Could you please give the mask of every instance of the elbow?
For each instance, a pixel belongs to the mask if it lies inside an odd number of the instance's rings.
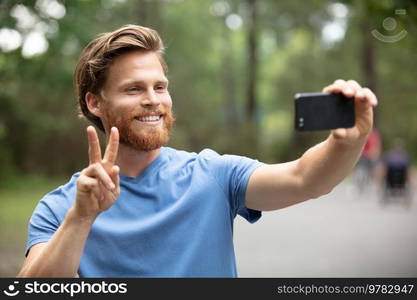
[[[16,278],[27,278],[32,277],[28,274],[27,269],[28,268],[23,267],[16,276]]]
[[[16,278],[39,278],[58,277],[55,274],[49,271],[44,270],[43,267],[39,267],[33,268],[35,267],[31,264],[26,264],[26,265],[22,267],[20,271],[16,276]]]
[[[36,272],[35,273],[33,269],[30,264],[26,264],[26,265],[22,267],[18,274],[17,273],[16,278],[29,278],[38,277],[42,277],[41,275]]]
[[[334,187],[334,186],[325,185],[321,186],[318,185],[314,183],[308,183],[304,181],[301,181],[300,188],[299,190],[302,191],[303,197],[307,199],[315,199],[328,194],[332,192]]]

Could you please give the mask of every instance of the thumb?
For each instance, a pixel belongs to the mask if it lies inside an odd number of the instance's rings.
[[[116,191],[117,193],[120,192],[120,181],[119,174],[120,170],[119,166],[115,165],[114,165],[111,170],[110,176],[112,180],[116,187]]]
[[[346,137],[347,135],[347,129],[343,128],[340,128],[336,129],[331,131],[331,132],[334,138],[337,139],[342,139]]]

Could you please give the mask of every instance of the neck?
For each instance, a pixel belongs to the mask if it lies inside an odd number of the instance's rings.
[[[150,151],[145,151],[137,150],[123,144],[119,144],[118,155],[116,163],[120,168],[120,173],[127,176],[132,177],[136,177],[140,175],[145,168],[157,158],[160,152],[160,148]]]

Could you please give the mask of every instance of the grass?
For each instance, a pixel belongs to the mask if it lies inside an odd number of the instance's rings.
[[[14,277],[19,270],[24,258],[24,252],[27,235],[27,225],[33,211],[39,201],[45,194],[69,180],[64,178],[48,178],[31,175],[19,178],[19,180],[14,179],[8,180],[6,185],[3,183],[0,189],[0,277]]]

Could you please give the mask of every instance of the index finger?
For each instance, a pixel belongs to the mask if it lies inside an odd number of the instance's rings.
[[[101,151],[99,142],[96,130],[93,126],[88,126],[87,128],[87,132],[89,148],[89,161],[90,165],[94,163],[100,162],[101,158]]]
[[[119,133],[117,128],[116,127],[112,127],[110,133],[110,135],[107,147],[104,156],[104,160],[113,164],[115,163],[117,157],[119,142]]]

